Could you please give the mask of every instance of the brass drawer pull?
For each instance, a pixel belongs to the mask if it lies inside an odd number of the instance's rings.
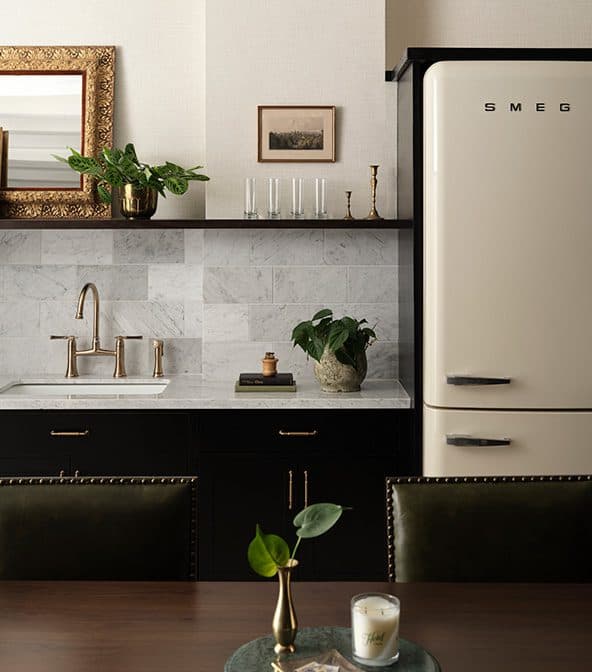
[[[290,469],[288,472],[289,477],[288,492],[288,510],[292,511],[293,505],[293,470]]]
[[[288,437],[313,437],[318,434],[318,430],[306,431],[293,431],[279,430],[278,435]]]
[[[81,431],[61,431],[51,430],[50,435],[54,437],[85,437],[89,435],[90,431],[88,429]]]

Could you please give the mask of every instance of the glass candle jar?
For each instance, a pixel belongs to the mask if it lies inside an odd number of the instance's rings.
[[[400,603],[397,597],[388,594],[378,593],[363,593],[352,597],[351,604],[352,650],[354,659],[363,665],[379,667],[390,665],[398,660],[399,654],[399,635]]]

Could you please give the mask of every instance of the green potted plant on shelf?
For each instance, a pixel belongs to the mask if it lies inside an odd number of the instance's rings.
[[[99,199],[106,204],[111,204],[111,189],[116,188],[119,193],[121,214],[130,219],[146,219],[151,217],[156,210],[158,195],[166,196],[166,190],[175,195],[181,195],[187,192],[190,181],[207,181],[210,177],[197,172],[202,166],[184,168],[168,161],[161,165],[150,165],[139,161],[133,143],[128,143],[123,150],[104,147],[97,158],[84,156],[73,148],[69,148],[72,154],[68,157],[53,156],[58,160],[66,163],[76,172],[90,176],[96,180]]]
[[[333,527],[347,507],[331,503],[316,503],[305,508],[296,515],[293,521],[296,531],[297,540],[291,553],[287,543],[282,537],[272,534],[264,534],[258,523],[256,527],[256,535],[249,545],[247,555],[250,566],[258,574],[265,577],[274,577],[277,573],[279,580],[279,590],[278,599],[272,623],[273,634],[276,640],[275,653],[292,652],[296,649],[294,644],[298,626],[293,604],[290,583],[291,573],[298,565],[295,555],[302,539],[318,537]]]
[[[329,309],[323,309],[316,313],[310,320],[299,323],[293,330],[291,337],[294,347],[299,346],[309,356],[315,360],[315,375],[323,391],[328,392],[348,392],[359,391],[367,372],[367,363],[366,350],[376,338],[374,330],[369,327],[366,319],[358,320],[348,316],[333,320],[333,312]]]

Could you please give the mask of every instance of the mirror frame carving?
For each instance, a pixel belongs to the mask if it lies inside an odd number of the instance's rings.
[[[104,146],[112,147],[115,50],[114,46],[30,46],[24,47],[0,46],[0,72],[74,72],[83,74],[83,125],[82,154],[96,156]],[[0,211],[2,216],[8,218],[111,218],[111,206],[100,203],[94,182],[88,175],[82,175],[82,189],[57,189],[53,188],[0,190]]]

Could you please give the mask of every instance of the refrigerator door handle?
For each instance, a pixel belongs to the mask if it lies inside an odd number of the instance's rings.
[[[467,386],[498,385],[505,385],[511,383],[511,378],[507,377],[484,377],[465,375],[446,375],[446,381],[448,385]]]
[[[460,446],[477,446],[481,447],[488,446],[506,446],[511,444],[511,438],[483,438],[464,435],[450,435],[452,434],[446,436],[446,441],[447,445]]]

